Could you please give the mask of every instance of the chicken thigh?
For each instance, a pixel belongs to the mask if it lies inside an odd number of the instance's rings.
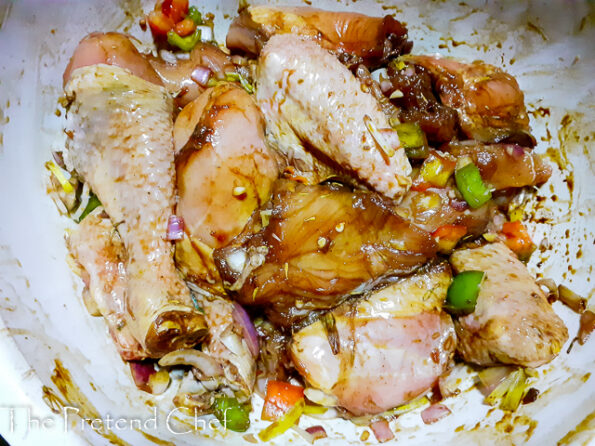
[[[310,385],[336,398],[339,405],[357,416],[367,414],[377,414],[400,405],[428,391],[447,368],[454,353],[455,343],[454,329],[450,316],[440,311],[451,279],[450,267],[444,263],[427,267],[422,271],[359,299],[352,303],[346,302],[331,312],[336,332],[332,335],[321,320],[294,333],[290,349],[293,361],[297,369]],[[332,346],[331,336],[337,337],[337,348]]]
[[[251,305],[265,305],[265,311],[278,324],[289,325],[312,310],[331,308],[346,294],[360,290],[387,276],[407,274],[418,268],[437,253],[435,241],[428,233],[413,227],[393,212],[391,203],[377,194],[352,190],[338,184],[310,186],[286,180],[276,182],[271,203],[254,217],[243,233],[228,246],[215,251],[214,256],[223,278],[242,304]]]
[[[461,129],[468,138],[491,143],[504,141],[515,142],[525,146],[535,146],[535,140],[530,133],[529,120],[524,101],[524,95],[514,77],[496,67],[480,62],[467,64],[450,59],[434,56],[414,55],[416,56],[406,56],[406,60],[427,69],[434,80],[436,89],[443,104],[456,110],[458,114]]]
[[[227,47],[233,50],[239,50],[251,54],[258,55],[269,38],[275,34],[289,33],[317,41],[324,48],[332,51],[344,60],[355,62],[361,61],[372,65],[388,57],[408,53],[413,45],[408,41],[407,28],[391,16],[379,17],[372,17],[357,13],[327,11],[309,7],[276,7],[268,6],[251,6],[243,10],[231,24],[227,37]]]

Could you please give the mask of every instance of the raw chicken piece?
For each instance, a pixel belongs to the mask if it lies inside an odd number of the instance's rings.
[[[449,316],[440,311],[451,279],[450,267],[443,263],[428,267],[423,271],[376,291],[352,303],[346,302],[331,312],[337,331],[332,335],[321,320],[294,334],[290,350],[294,364],[309,385],[337,398],[338,404],[357,416],[380,413],[400,405],[428,391],[442,373],[446,371],[455,349],[455,336],[453,324]],[[338,352],[333,353],[331,336],[338,337]]]
[[[390,63],[387,69],[388,78],[390,85],[386,87],[385,95],[394,98],[390,101],[398,107],[398,119],[402,122],[414,122],[418,124],[425,134],[429,141],[441,143],[450,141],[457,136],[458,128],[458,120],[456,111],[450,107],[440,103],[432,86],[432,80],[428,71],[422,66],[411,64],[407,64],[399,69],[400,64]]]
[[[108,65],[110,57],[101,58],[107,45],[111,50],[118,52],[111,42],[115,39],[126,47],[127,37],[120,35],[95,35],[83,40],[73,55],[69,68],[78,67],[67,73],[65,92],[71,101],[67,117],[66,132],[69,136],[65,161],[86,181],[102,203],[121,236],[126,252],[127,295],[126,307],[133,321],[129,324],[134,336],[149,355],[156,357],[175,349],[194,346],[206,334],[206,324],[203,316],[194,308],[189,291],[174,267],[172,246],[165,238],[169,218],[172,214],[174,203],[174,154],[172,138],[172,101],[163,87],[136,75],[152,78],[156,75],[150,66],[139,54],[132,51],[122,54],[118,65]]]
[[[153,83],[157,85],[162,85],[160,78],[153,68],[147,62],[132,43],[128,37],[122,34],[114,32],[102,33],[97,32],[90,34],[82,40],[77,47],[67,66],[63,75],[63,86],[65,87],[76,69],[97,64],[105,64],[125,68],[135,75],[145,80]]]
[[[203,386],[210,390],[212,400],[212,390],[232,391],[239,400],[243,402],[249,399],[254,387],[256,368],[256,357],[252,354],[244,335],[242,324],[236,317],[235,304],[227,299],[197,290],[194,296],[200,308],[204,310],[209,328],[209,333],[203,342],[201,350],[193,349],[180,350],[172,352],[163,357],[158,363],[162,366],[187,365],[193,367],[193,373]],[[177,395],[175,401],[186,401],[185,407],[193,407],[198,395],[181,393]],[[204,404],[204,398],[198,398],[200,404]]]
[[[529,149],[511,144],[504,144],[486,145],[473,141],[458,143],[451,143],[442,147],[442,150],[446,151],[458,158],[469,155],[480,170],[482,178],[492,187],[497,190],[513,187],[535,186],[545,183],[551,175],[551,167],[543,161],[540,155],[534,153]]]
[[[284,177],[307,184],[318,184],[330,179],[341,178],[341,181],[345,182],[347,175],[342,175],[339,169],[334,166],[329,165],[328,160],[323,161],[315,156],[311,151],[307,150],[303,143],[288,123],[283,121],[278,121],[271,126],[270,121],[267,127],[267,140],[270,146],[276,149],[288,166],[284,169]]]
[[[171,95],[175,97],[176,104],[182,107],[196,99],[205,89],[205,88],[192,78],[194,70],[199,67],[205,67],[209,69],[211,73],[211,79],[221,80],[225,80],[226,73],[235,73],[235,67],[231,60],[230,56],[214,45],[209,43],[199,42],[192,50],[189,54],[187,59],[176,59],[175,63],[160,58],[149,55],[146,56],[148,61],[155,70],[161,79],[165,87]]]
[[[501,243],[495,243],[476,248],[458,250],[452,254],[450,261],[456,273],[469,270],[479,270],[486,273],[482,284],[474,312],[454,320],[458,339],[458,351],[465,361],[485,366],[501,363],[519,365],[529,367],[537,367],[550,361],[557,355],[568,338],[568,331],[561,319],[556,315],[541,289],[530,275],[525,266],[517,258],[514,253]]]
[[[126,253],[118,233],[108,218],[100,218],[101,208],[88,216],[67,236],[67,245],[70,253],[81,268],[81,275],[85,284],[84,294],[88,293],[99,313],[105,319],[108,329],[123,360],[140,360],[148,356],[134,336],[130,327],[131,319],[127,311],[126,299],[127,281],[125,265],[126,259]]]
[[[212,259],[212,250],[228,244],[230,240],[241,232],[255,210],[269,200],[273,184],[279,174],[275,152],[271,151],[265,143],[264,129],[264,119],[249,94],[234,84],[226,83],[207,90],[196,100],[184,108],[177,118],[174,128],[174,139],[176,150],[181,150],[176,159],[178,197],[177,213],[184,219],[188,239],[182,242],[201,254],[196,256],[184,249],[175,251],[178,264],[188,278],[198,283],[221,283]],[[186,259],[196,259],[189,262],[180,257],[183,252]]]
[[[479,236],[484,232],[497,208],[492,201],[477,209],[471,209],[462,198],[458,197],[453,184],[447,184],[445,188],[431,187],[425,190],[409,190],[394,212],[409,221],[418,228],[431,233],[437,230],[441,225],[462,225],[466,227],[469,235]]]
[[[462,131],[470,138],[483,142],[513,142],[532,148],[535,144],[535,139],[530,135],[529,120],[525,106],[523,93],[514,77],[493,66],[480,62],[468,64],[437,56],[427,56],[406,56],[406,60],[427,69],[435,81],[435,87],[443,104],[457,110]]]
[[[317,41],[323,48],[333,51],[343,59],[353,63],[362,61],[372,65],[389,57],[407,53],[411,50],[412,43],[408,41],[407,28],[391,16],[379,17],[370,17],[359,13],[326,11],[308,7],[286,7],[252,6],[243,10],[230,26],[226,42],[228,48],[258,55],[265,44],[274,34],[292,34]]]
[[[392,211],[392,204],[375,193],[355,191],[337,184],[309,186],[281,179],[275,186],[272,199],[268,207],[256,213],[244,232],[227,247],[215,251],[214,257],[222,277],[237,294],[237,299],[245,305],[264,305],[268,315],[279,325],[289,325],[314,309],[331,308],[346,294],[370,285],[375,280],[388,276],[410,273],[436,254],[436,244],[430,235],[411,226]]]
[[[401,196],[411,184],[411,168],[404,150],[400,145],[397,133],[391,129],[387,118],[372,95],[362,91],[361,85],[354,75],[333,56],[314,42],[303,40],[293,35],[274,35],[261,52],[256,78],[257,101],[267,120],[267,126],[282,153],[291,161],[292,144],[298,139],[309,149],[341,168],[353,174],[376,190],[391,198]],[[289,145],[283,142],[286,133],[295,133]]]
[[[254,387],[256,367],[256,359],[251,352],[244,335],[241,323],[234,316],[234,303],[228,299],[206,294],[197,294],[196,297],[199,305],[204,309],[209,327],[209,333],[202,349],[205,353],[213,358],[222,365],[227,385],[240,393],[244,400],[249,398]]]

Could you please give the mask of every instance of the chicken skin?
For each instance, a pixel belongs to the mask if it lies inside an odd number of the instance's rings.
[[[94,34],[83,40],[75,52],[65,75],[65,92],[71,102],[67,117],[66,132],[69,136],[65,160],[89,185],[101,202],[120,235],[126,251],[126,269],[127,279],[126,310],[131,316],[131,331],[149,356],[158,356],[178,348],[194,346],[206,333],[206,325],[203,315],[194,308],[189,291],[174,265],[172,245],[165,238],[175,202],[174,189],[174,153],[172,135],[172,101],[153,70],[123,35],[112,34]],[[125,48],[124,52],[117,55],[115,65],[110,54],[119,52],[119,48]]]
[[[370,17],[360,13],[327,11],[309,7],[290,7],[250,6],[242,11],[232,23],[227,36],[227,47],[233,50],[238,50],[250,54],[258,55],[265,44],[273,35],[289,33],[316,41],[324,48],[333,52],[343,60],[355,63],[361,62],[372,65],[387,57],[408,53],[413,45],[408,39],[407,27],[389,15],[382,17]]]
[[[408,274],[418,268],[437,253],[435,241],[429,234],[412,226],[393,212],[391,203],[377,194],[353,190],[336,184],[311,186],[285,180],[276,182],[271,203],[257,214],[242,233],[229,246],[215,251],[214,256],[223,279],[243,305],[263,305],[270,318],[280,325],[289,325],[312,310],[332,308],[346,294],[371,286],[374,282],[388,276]]]
[[[260,55],[256,79],[257,90],[256,95],[257,101],[267,121],[267,127],[280,150],[291,164],[296,138],[312,153],[331,163],[341,170],[349,172],[375,190],[393,199],[403,194],[411,184],[411,167],[396,132],[390,128],[388,119],[373,96],[363,91],[360,83],[349,70],[333,56],[314,42],[301,39],[293,35],[275,35],[270,39]],[[286,144],[286,134],[296,135]]]
[[[310,385],[337,398],[338,404],[356,415],[380,413],[400,405],[422,394],[431,387],[448,367],[454,353],[455,341],[454,328],[450,317],[440,311],[451,279],[450,267],[443,263],[428,267],[387,287],[370,293],[360,300],[345,303],[331,312],[335,327],[336,347],[331,346],[328,324],[318,321],[294,334],[290,349],[292,358],[297,369]]]
[[[241,88],[231,83],[223,83],[206,91],[198,98],[184,108],[177,118],[174,127],[174,143],[178,153],[176,163],[178,200],[177,213],[184,219],[187,239],[177,244],[176,259],[186,278],[209,288],[220,288],[220,279],[212,260],[212,251],[227,245],[231,239],[241,232],[255,210],[268,201],[274,181],[280,176],[276,153],[266,145],[264,119],[250,95]]]
[[[517,143],[523,146],[535,146],[535,139],[530,135],[529,120],[524,101],[524,95],[514,77],[494,66],[480,62],[468,64],[445,58],[434,56],[416,55],[414,56],[404,56],[406,60],[427,69],[434,81],[435,87],[443,104],[456,110],[459,118],[459,124],[463,133],[469,138],[484,142],[495,143],[504,141]]]
[[[469,270],[479,270],[485,272],[485,278],[481,286],[475,309],[471,314],[455,319],[455,325],[458,339],[458,351],[465,361],[484,366],[499,364],[513,364],[528,367],[537,367],[550,361],[557,355],[568,338],[567,328],[548,302],[543,292],[530,275],[525,265],[518,260],[515,254],[502,243],[494,243],[476,248],[456,250],[451,256],[450,261],[456,273]]]

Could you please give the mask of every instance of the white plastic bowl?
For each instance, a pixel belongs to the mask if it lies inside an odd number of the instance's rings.
[[[124,442],[136,445],[164,441],[194,445],[201,436],[217,443],[243,444],[242,435],[207,430],[175,435],[166,421],[172,394],[154,398],[137,390],[109,338],[102,320],[88,316],[80,299],[81,283],[67,268],[63,232],[70,222],[60,216],[46,193],[44,164],[52,151],[63,147],[62,118],[55,115],[61,93],[62,72],[78,40],[91,31],[122,30],[148,41],[148,33],[143,33],[136,24],[142,8],[138,1],[33,0],[14,2],[0,0],[0,191],[0,377],[0,433],[16,444],[63,444]],[[538,245],[546,237],[552,247],[533,256],[532,270],[590,298],[594,243],[594,158],[589,149],[595,143],[595,34],[592,1],[503,2],[495,6],[482,1],[454,2],[390,1],[315,1],[315,6],[363,12],[372,15],[391,13],[408,23],[415,52],[449,54],[469,60],[480,59],[503,67],[516,76],[526,96],[540,153],[559,151],[554,177],[537,193],[546,201],[532,200],[526,208],[535,223],[529,226]],[[582,444],[593,439],[595,419],[595,366],[592,341],[565,354],[568,344],[557,359],[539,370],[540,399],[509,416],[481,404],[480,393],[473,389],[445,402],[454,413],[434,425],[424,427],[417,411],[393,422],[397,442],[411,444],[553,444],[566,436],[568,443]],[[80,406],[81,414],[107,422],[105,417],[147,420],[152,415],[151,403],[160,408],[156,428],[150,423],[143,434],[128,423],[124,429],[103,430],[101,436],[68,412],[74,425],[65,425],[61,405]],[[199,1],[200,10],[216,14],[216,37],[223,42],[229,21],[238,7],[235,1]],[[329,438],[316,444],[358,443],[362,429],[340,420],[326,423]],[[572,338],[577,331],[578,317],[560,304],[553,305],[566,322]],[[53,426],[27,425],[27,406],[31,417],[52,419]],[[305,444],[293,430],[275,442]],[[302,427],[321,423],[303,418]],[[60,364],[70,373],[70,379],[60,374]],[[10,424],[10,405],[15,409],[12,430]],[[59,413],[50,412],[47,402]],[[261,426],[255,423],[251,433]]]

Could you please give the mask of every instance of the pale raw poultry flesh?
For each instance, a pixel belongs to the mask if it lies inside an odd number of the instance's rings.
[[[297,332],[293,337],[291,345],[291,355],[297,369],[310,385],[335,398],[338,405],[357,415],[380,413],[400,405],[428,391],[447,368],[454,353],[455,343],[454,329],[450,316],[440,311],[451,279],[450,267],[445,263],[428,267],[419,273],[403,279],[385,288],[372,292],[363,298],[352,303],[347,302],[331,312],[336,331],[337,346],[331,346],[328,324],[318,321]]]
[[[147,355],[143,348],[134,337],[130,325],[131,319],[126,306],[127,275],[125,267],[126,255],[125,250],[119,235],[108,218],[102,218],[100,214],[101,208],[88,216],[67,236],[67,245],[70,253],[80,269],[79,273],[83,279],[86,287],[83,292],[83,296],[88,307],[91,311],[96,312],[105,319],[108,329],[121,356],[125,360],[133,360],[144,359]]]
[[[352,73],[332,55],[317,44],[292,35],[276,35],[270,39],[260,55],[256,78],[256,99],[267,121],[267,127],[277,147],[286,157],[291,165],[295,152],[302,153],[298,141],[312,154],[330,163],[338,169],[351,173],[374,189],[390,198],[396,198],[403,194],[411,183],[411,167],[396,132],[390,128],[388,119],[373,96],[362,90],[362,86]]]
[[[484,366],[502,363],[519,365],[529,367],[537,367],[550,361],[557,355],[568,338],[567,328],[548,302],[543,292],[529,273],[524,264],[519,261],[515,254],[502,243],[493,243],[481,247],[457,250],[452,255],[450,261],[456,273],[471,270],[477,270],[485,272],[485,278],[481,286],[475,309],[471,314],[455,319],[458,341],[457,350],[465,361]]]
[[[207,331],[204,316],[194,308],[189,291],[174,266],[172,245],[166,239],[168,220],[174,211],[174,153],[172,135],[172,100],[163,86],[135,75],[130,69],[153,80],[158,78],[147,62],[130,50],[129,58],[119,62],[119,66],[109,64],[108,50],[119,51],[113,42],[129,41],[122,35],[92,35],[83,41],[75,53],[65,75],[65,93],[72,101],[68,110],[66,132],[69,136],[65,160],[89,185],[102,203],[123,241],[126,251],[127,292],[126,299],[127,310],[132,316],[131,328],[135,337],[150,356],[158,356],[177,348],[195,345]],[[81,66],[78,59],[82,59],[89,65]]]

